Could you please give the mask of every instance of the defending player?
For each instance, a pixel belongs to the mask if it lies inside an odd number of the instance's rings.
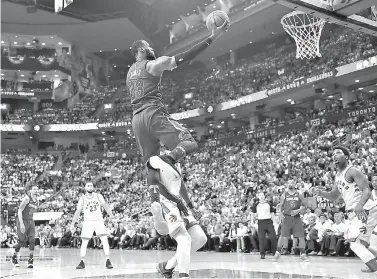
[[[188,50],[174,56],[162,56],[157,58],[154,51],[146,41],[142,40],[134,42],[131,48],[132,53],[137,60],[130,68],[127,75],[127,85],[131,98],[131,103],[133,111],[132,128],[145,164],[153,155],[159,159],[154,162],[159,166],[156,168],[152,168],[147,164],[148,173],[147,177],[147,181],[150,191],[155,193],[159,191],[158,183],[159,179],[157,168],[169,168],[177,177],[181,174],[174,168],[174,164],[191,152],[195,151],[198,146],[196,142],[190,134],[189,131],[171,117],[166,109],[160,89],[161,78],[164,71],[175,69],[183,63],[192,61],[195,57],[206,49],[228,29],[229,22],[225,22],[223,26],[213,30],[211,35],[206,39]],[[152,200],[151,211],[153,215],[155,229],[164,236],[169,231],[163,218],[161,206],[157,200]],[[185,211],[184,205],[179,198],[169,195],[166,197],[176,203],[179,209]],[[169,155],[160,155],[160,143],[162,143],[171,151]]]
[[[172,278],[173,272],[176,266],[178,266],[179,274],[179,278],[189,278],[190,253],[198,251],[207,241],[207,237],[202,229],[199,225],[196,219],[200,219],[200,213],[194,210],[189,198],[186,188],[182,181],[181,177],[176,175],[171,171],[169,166],[163,167],[165,166],[160,167],[156,157],[152,157],[149,162],[151,166],[155,168],[159,167],[158,171],[161,178],[160,187],[161,194],[160,201],[167,223],[170,236],[177,241],[177,247],[176,254],[168,261],[158,264],[157,269],[160,274],[165,278]],[[187,205],[191,210],[191,214],[185,214],[181,213],[175,202],[174,202],[164,197],[168,194],[166,192],[172,195],[183,198]]]
[[[370,243],[370,237],[377,224],[377,207],[375,202],[371,198],[371,189],[370,191],[368,180],[361,170],[349,163],[350,152],[346,148],[340,147],[335,147],[332,158],[337,166],[337,173],[335,179],[335,183],[330,192],[322,191],[316,188],[312,190],[314,194],[321,196],[334,201],[340,196],[344,199],[347,213],[348,212],[354,211],[362,223],[358,235],[351,239],[350,247],[359,258],[366,264],[369,269],[377,275],[377,263],[372,252],[368,250]],[[370,250],[375,250],[377,247],[374,247]]]
[[[282,217],[281,235],[284,239],[284,244],[283,248],[288,249],[288,240],[292,234],[294,238],[298,238],[298,245],[300,252],[300,258],[305,261],[308,261],[308,258],[304,251],[305,247],[305,233],[304,224],[300,216],[301,213],[304,214],[306,209],[306,204],[303,197],[295,188],[293,181],[288,181],[288,190],[282,195],[281,200],[281,209]]]
[[[51,196],[42,203],[40,205],[36,196],[37,187],[33,187],[31,182],[28,182],[25,187],[26,194],[23,198],[17,213],[17,220],[16,224],[17,226],[18,242],[15,247],[15,251],[12,257],[12,263],[15,267],[19,267],[18,258],[18,253],[22,247],[24,247],[27,241],[29,242],[29,249],[30,253],[27,268],[33,268],[33,256],[35,245],[35,225],[33,217],[35,211],[45,203],[57,196],[62,190],[58,192]]]
[[[81,235],[82,242],[80,250],[81,261],[80,262],[76,269],[84,269],[85,267],[84,259],[86,254],[87,246],[89,241],[92,237],[94,232],[96,232],[96,236],[100,238],[102,242],[103,246],[104,253],[106,258],[106,268],[112,269],[113,267],[110,261],[110,249],[107,236],[108,236],[107,230],[105,226],[102,214],[101,207],[103,207],[111,219],[114,217],[108,205],[105,201],[102,195],[98,193],[94,193],[94,187],[92,182],[88,182],[85,186],[86,194],[80,197],[70,228],[73,233],[75,230],[74,225],[75,225],[82,211],[83,211],[84,215],[83,224]]]

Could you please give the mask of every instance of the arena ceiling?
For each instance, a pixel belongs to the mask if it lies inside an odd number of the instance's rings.
[[[157,0],[126,0],[111,0],[107,1],[95,0],[85,0],[75,1],[59,14],[54,14],[54,0],[37,0],[38,11],[34,13],[26,13],[26,7],[31,0],[4,0],[2,4],[2,21],[1,29],[2,33],[31,35],[33,36],[54,35],[79,46],[90,52],[98,53],[101,51],[111,57],[114,50],[122,51],[121,60],[126,62],[133,58],[127,52],[133,41],[140,39],[149,40],[159,53],[169,40],[169,32],[165,25],[177,20],[180,15],[197,12],[197,6],[202,6],[212,0]],[[201,61],[223,54],[231,49],[235,49],[251,42],[259,41],[270,37],[272,33],[277,34],[284,32],[280,25],[279,20],[284,13],[289,12],[288,8],[276,4],[271,7],[233,25],[231,31],[226,34],[217,45],[200,57]],[[254,33],[249,32],[252,28]],[[115,57],[119,57],[118,53]]]

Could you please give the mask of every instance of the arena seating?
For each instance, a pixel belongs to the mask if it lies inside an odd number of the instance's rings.
[[[184,181],[188,188],[194,204],[203,214],[201,224],[207,233],[208,241],[203,250],[251,252],[258,249],[256,224],[250,223],[250,211],[257,193],[262,192],[277,206],[282,189],[289,180],[293,180],[301,193],[310,198],[310,187],[321,187],[325,189],[331,187],[334,176],[335,165],[331,161],[331,142],[342,133],[362,132],[365,136],[361,139],[344,144],[352,151],[351,162],[364,169],[370,181],[377,173],[377,147],[376,119],[372,116],[346,119],[312,128],[267,138],[266,140],[254,140],[205,148],[187,158],[182,165]],[[141,164],[138,158],[100,160],[96,159],[87,160],[82,154],[77,157],[66,156],[60,170],[61,174],[58,184],[66,187],[62,194],[44,207],[44,211],[64,211],[63,217],[53,224],[40,228],[41,245],[62,247],[67,246],[79,247],[80,242],[67,233],[68,224],[72,217],[79,194],[82,193],[84,181],[90,179],[95,181],[98,192],[102,193],[115,213],[115,220],[107,220],[110,234],[109,240],[112,248],[139,249],[174,249],[174,241],[167,237],[161,237],[153,230],[148,215],[149,199],[143,180]],[[321,230],[325,225],[330,227],[339,218],[347,224],[342,200],[332,204],[320,198],[316,207],[302,217],[309,224],[312,217],[320,235],[319,239],[313,239],[308,225],[308,254],[352,255],[346,243],[341,242],[336,251],[331,251],[324,240],[331,237],[331,233],[322,234]],[[32,177],[37,177],[45,167],[50,168],[54,165],[55,157],[43,155],[15,155],[10,150],[2,162],[2,177],[5,177],[5,185],[18,193],[22,188],[22,183]],[[9,228],[2,228],[3,239],[2,245],[9,247],[14,235]],[[235,223],[237,233],[233,235],[224,235],[221,228]],[[50,194],[51,190],[43,190],[45,183],[39,183],[42,201]],[[90,244],[94,248],[101,246],[100,240],[94,236]],[[245,247],[237,247],[237,241],[240,237],[245,238]],[[3,201],[10,198],[7,191],[3,191]],[[27,170],[25,176],[19,170],[27,164]],[[309,248],[309,241],[314,241],[314,251]],[[246,231],[237,225],[240,223],[246,224]],[[79,225],[76,234],[80,231]]]
[[[267,46],[264,52],[239,60],[236,65],[220,65],[213,71],[203,70],[185,73],[185,77],[169,75],[163,78],[162,88],[166,105],[170,112],[175,113],[237,99],[243,96],[266,89],[272,89],[302,77],[311,76],[334,70],[337,67],[372,56],[377,54],[375,37],[368,36],[363,33],[357,33],[349,29],[338,27],[332,30],[332,35],[324,39],[321,43],[321,52],[324,57],[312,61],[295,59],[295,45],[290,42],[278,48]],[[45,109],[35,114],[33,118],[38,123],[44,124],[51,123],[86,123],[95,120],[95,111],[100,105],[109,100],[118,89],[122,90],[115,100],[115,111],[106,112],[101,122],[113,122],[129,120],[131,116],[131,111],[129,105],[129,97],[123,81],[117,84],[108,86],[88,97],[81,103],[70,109]],[[25,123],[29,121],[31,117],[25,117],[24,114],[30,115],[30,108],[27,112],[22,109],[22,113],[18,110],[5,121]],[[186,93],[193,93],[192,98],[188,99],[183,98]]]

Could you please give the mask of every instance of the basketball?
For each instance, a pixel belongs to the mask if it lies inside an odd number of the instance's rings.
[[[211,31],[215,28],[221,27],[224,23],[225,21],[230,22],[230,20],[228,16],[225,12],[218,10],[216,11],[214,11],[209,14],[206,19],[206,25],[209,31]]]

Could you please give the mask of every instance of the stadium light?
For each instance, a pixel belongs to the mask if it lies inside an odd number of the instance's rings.
[[[58,45],[62,45],[62,42],[58,42]]]
[[[6,43],[2,40],[1,43],[2,44]]]
[[[26,45],[28,45],[28,46],[32,44],[29,42],[28,41]]]
[[[47,43],[42,43],[43,46],[47,45],[45,44]]]
[[[362,90],[365,89],[361,87],[359,88],[358,89],[358,90]]]
[[[356,84],[357,83],[361,80],[355,80]]]
[[[373,93],[374,91],[375,90],[370,90],[369,93]]]
[[[17,45],[17,42],[14,42],[14,45]]]
[[[99,50],[99,52],[102,52],[102,50]]]
[[[329,98],[333,98],[332,94],[331,96],[330,94]]]

